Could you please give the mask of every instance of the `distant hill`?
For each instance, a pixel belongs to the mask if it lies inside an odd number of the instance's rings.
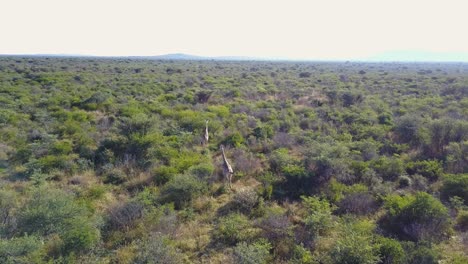
[[[347,61],[372,62],[463,62],[468,63],[468,52],[464,53],[450,52],[432,52],[413,50],[403,50],[401,51],[390,51],[377,54],[373,56],[361,58],[351,58],[346,60],[332,59],[315,59],[311,58],[297,59],[282,57],[259,57],[237,56],[200,56],[182,53],[174,53],[161,55],[147,56],[106,56],[90,55],[68,54],[18,54],[14,55],[0,54],[0,56],[40,57],[76,57],[109,58],[151,59],[152,60],[181,60],[204,61],[295,61],[299,62],[316,61],[330,61],[334,62]]]
[[[433,52],[413,50],[405,50],[401,51],[391,51],[378,54],[369,58],[363,59],[364,61],[381,62],[379,61],[386,62],[390,61],[401,62],[468,62],[468,53],[446,52]]]
[[[264,61],[277,60],[279,59],[265,58],[254,57],[240,56],[219,56],[215,57],[203,56],[198,56],[189,54],[179,53],[175,53],[173,54],[169,54],[153,56],[145,56],[141,58],[146,58],[162,60],[211,60],[232,61]]]
[[[210,60],[213,58],[207,57],[199,56],[187,54],[179,53],[175,53],[173,54],[169,54],[153,56],[142,56],[145,58],[157,59],[162,60]]]
[[[0,56],[5,56],[34,57],[84,57],[107,58],[121,58],[142,59],[165,60],[203,60],[230,61],[277,61],[282,60],[284,61],[292,59],[282,58],[253,57],[241,56],[212,56],[214,57],[206,56],[200,56],[188,54],[180,53],[173,53],[171,54],[158,55],[150,56],[108,56],[90,55],[68,54],[11,54],[0,54]]]

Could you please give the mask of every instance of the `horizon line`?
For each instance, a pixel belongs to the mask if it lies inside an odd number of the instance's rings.
[[[378,56],[387,56],[392,52],[384,52],[384,53],[366,58],[340,59],[321,59],[301,58],[279,57],[264,57],[236,55],[209,56],[197,55],[185,53],[170,53],[154,55],[106,55],[55,53],[26,53],[4,54],[0,54],[0,57],[52,57],[75,58],[106,58],[111,59],[116,58],[139,59],[168,60],[193,61],[258,61],[281,62],[349,62],[372,63],[468,63],[468,56],[466,60],[440,59],[429,59],[419,58],[415,59],[410,58],[396,59],[386,58],[378,59]],[[449,53],[425,52],[432,55],[448,54]],[[467,57],[468,53],[458,53]],[[423,51],[415,51],[420,53],[419,57]],[[401,51],[405,53],[409,51]]]

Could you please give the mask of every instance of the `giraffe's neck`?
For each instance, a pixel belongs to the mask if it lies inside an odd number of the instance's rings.
[[[224,164],[229,165],[229,161],[228,163],[225,153],[224,148],[222,148],[222,155],[224,163]]]

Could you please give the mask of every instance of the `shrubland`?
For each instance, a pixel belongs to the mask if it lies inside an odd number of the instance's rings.
[[[453,63],[416,63],[173,61],[121,58],[59,58],[13,56],[0,58],[0,263],[467,263],[468,245],[468,65]],[[231,190],[223,177],[221,144],[235,172]],[[202,140],[208,119],[209,142]]]

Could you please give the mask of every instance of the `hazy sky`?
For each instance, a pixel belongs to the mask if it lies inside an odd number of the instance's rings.
[[[0,54],[32,54],[43,53],[52,54],[121,55],[154,55],[170,53],[185,53],[208,56],[220,56],[224,55],[321,59],[348,59],[365,58],[381,52],[400,50],[418,50],[436,52],[457,52],[468,53],[468,0],[388,0],[318,0],[234,0],[230,1],[218,0],[72,0],[0,0]]]

